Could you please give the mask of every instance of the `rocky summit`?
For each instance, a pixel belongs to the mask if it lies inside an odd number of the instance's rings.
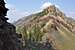
[[[27,48],[27,45],[31,45],[27,42],[26,41],[30,40],[28,41],[31,42],[29,41],[33,41],[37,43],[46,44],[47,43],[47,39],[48,41],[51,45],[53,49],[62,50],[74,50],[75,49],[74,45],[75,47],[75,20],[66,16],[65,14],[54,5],[52,5],[46,8],[42,11],[38,13],[30,15],[31,16],[24,17],[16,22],[13,24],[15,24],[17,28],[17,32],[21,33],[22,35],[23,33],[23,39],[25,40],[26,43],[25,44]],[[47,47],[49,46],[43,45],[46,47]],[[46,50],[49,48],[47,48],[47,49],[43,48]],[[21,31],[26,30],[23,32]],[[21,29],[24,28],[23,30]],[[30,43],[33,44],[35,43]],[[31,46],[33,46],[32,44]]]
[[[7,14],[8,9],[5,7],[5,3],[4,0],[0,0],[0,50],[21,50],[21,43],[18,36],[19,36],[16,32],[15,28],[16,30],[15,26],[10,23],[7,22],[8,18],[5,17]]]

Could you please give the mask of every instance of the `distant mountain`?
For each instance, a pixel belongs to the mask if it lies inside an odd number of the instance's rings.
[[[46,34],[44,35],[48,37],[45,38],[49,38],[51,41],[51,38],[49,36],[49,35],[52,36],[52,40],[53,38],[55,40],[54,44],[57,49],[58,47],[58,50],[74,50],[75,48],[75,20],[66,16],[63,12],[56,7],[54,6],[56,5],[52,5],[48,7],[41,12],[37,13],[38,14],[33,14],[26,17],[24,17],[13,24],[17,25],[15,26],[18,27],[20,26],[21,27],[25,26],[28,27],[28,30],[31,30],[33,26],[34,28],[35,24],[39,26],[40,27],[42,28],[40,28],[41,32],[45,32]]]

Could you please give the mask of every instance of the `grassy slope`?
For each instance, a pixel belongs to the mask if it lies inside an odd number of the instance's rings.
[[[75,35],[72,33],[66,28],[62,25],[58,27],[57,26],[58,32],[56,33],[55,31],[54,35],[56,40],[55,40],[57,44],[56,46],[58,49],[59,50],[74,50],[75,48]]]

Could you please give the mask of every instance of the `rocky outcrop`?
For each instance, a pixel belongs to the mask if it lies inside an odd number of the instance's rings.
[[[74,50],[75,49],[74,45],[75,47],[75,21],[74,20],[69,18],[60,10],[54,5],[52,5],[48,7],[42,11],[38,13],[34,14],[33,14],[22,19],[17,21],[15,25],[16,25],[17,29],[18,27],[22,28],[24,25],[26,27],[27,33],[28,35],[31,29],[32,32],[33,28],[35,28],[35,25],[39,26],[40,28],[38,32],[40,31],[43,32],[44,38],[43,37],[42,41],[46,41],[47,37],[49,40],[50,41],[54,42],[52,43],[54,44],[50,43],[51,44],[54,45],[51,47],[56,48],[59,50]],[[37,33],[35,30],[35,32],[33,35],[35,36],[34,34],[38,34]],[[46,33],[50,33],[48,34],[46,36]],[[52,38],[50,38],[51,35]],[[36,29],[38,29],[37,27]],[[21,30],[22,32],[22,29]],[[23,35],[23,32],[22,33]]]
[[[21,50],[21,45],[20,41],[18,37],[20,35],[17,34],[15,28],[16,30],[15,26],[10,23],[7,22],[8,18],[5,17],[7,13],[8,9],[5,7],[5,3],[4,0],[0,0],[0,50]]]

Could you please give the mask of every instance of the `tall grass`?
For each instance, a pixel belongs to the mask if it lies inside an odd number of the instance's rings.
[[[38,43],[40,43],[42,41],[42,37],[44,34],[45,33],[40,31],[41,27],[36,24],[30,29],[29,30],[27,26],[25,26],[21,28],[19,27],[17,30],[17,32],[21,33],[24,40],[25,41],[29,41],[27,40],[32,41]]]

